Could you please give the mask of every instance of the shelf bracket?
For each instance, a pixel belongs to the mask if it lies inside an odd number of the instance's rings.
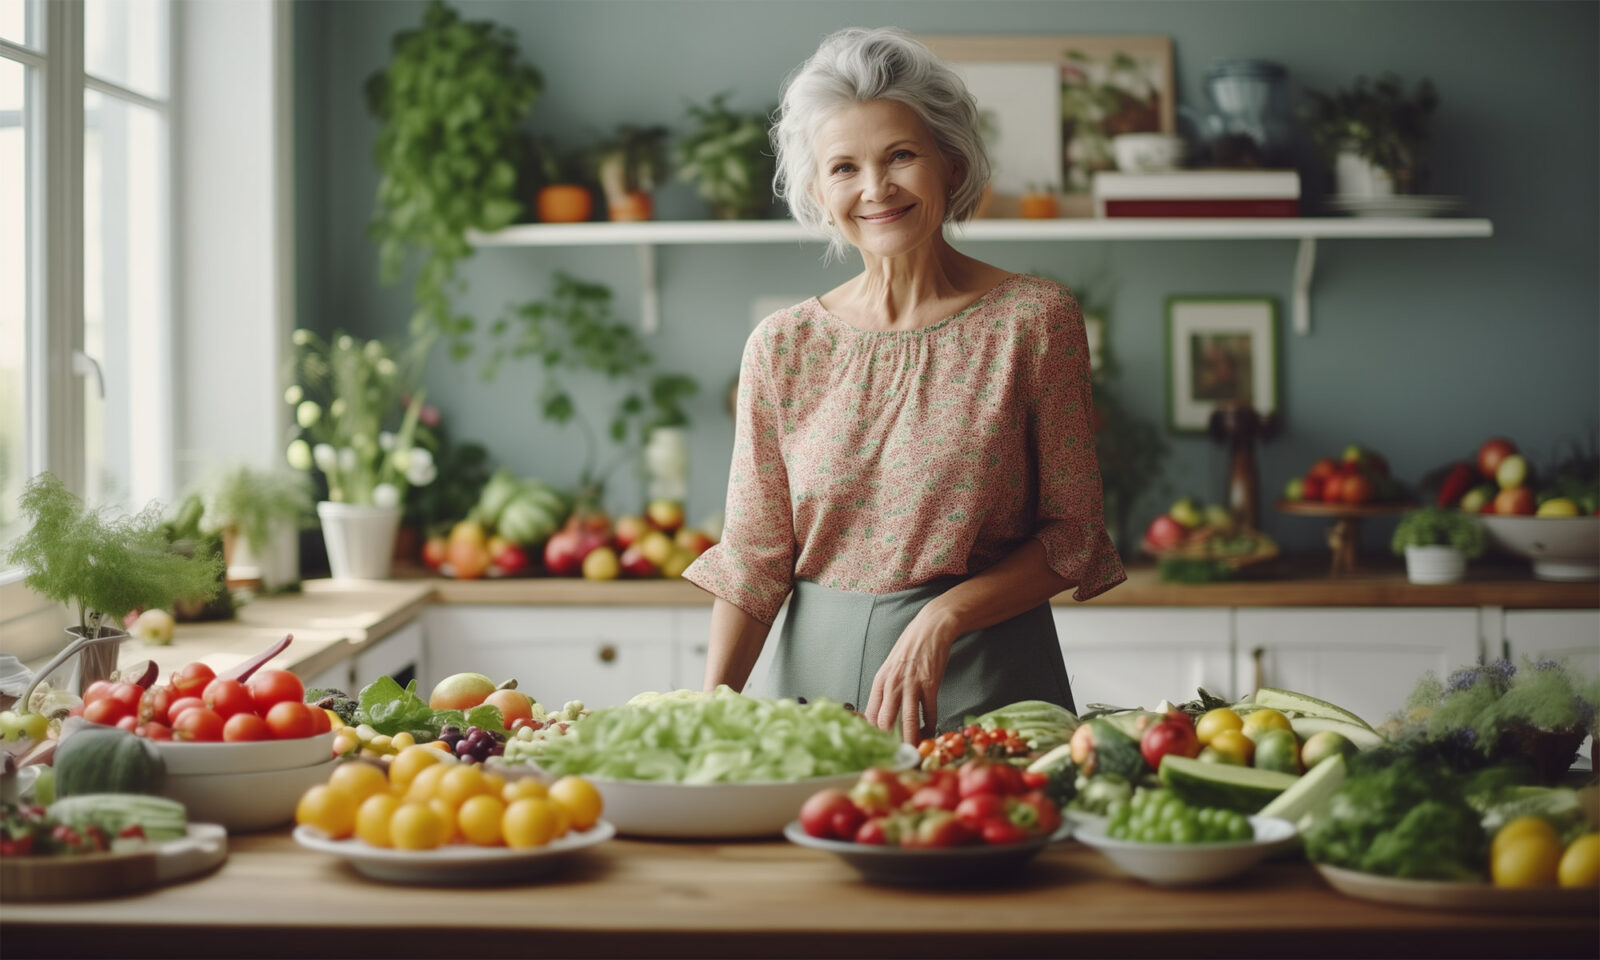
[[[636,246],[640,276],[640,330],[646,334],[654,334],[660,329],[660,294],[658,282],[656,251],[656,244],[644,243]]]
[[[1294,269],[1292,303],[1292,318],[1295,332],[1302,336],[1309,336],[1311,330],[1310,307],[1310,288],[1314,273],[1317,241],[1315,237],[1303,236],[1300,240]]]

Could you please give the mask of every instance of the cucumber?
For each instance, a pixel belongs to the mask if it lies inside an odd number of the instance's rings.
[[[80,827],[92,822],[101,825],[113,838],[126,826],[136,824],[143,828],[146,838],[154,842],[176,839],[186,834],[187,817],[184,805],[168,798],[137,794],[109,793],[90,793],[61,798],[48,807],[49,815],[59,821]]]
[[[1376,748],[1384,742],[1384,738],[1365,725],[1357,725],[1340,720],[1316,716],[1298,716],[1288,718],[1295,734],[1302,742],[1315,733],[1330,730],[1340,733],[1352,742],[1358,749],[1365,750]]]
[[[1336,755],[1318,764],[1259,811],[1261,816],[1279,817],[1296,824],[1303,817],[1312,812],[1330,797],[1346,777],[1347,769],[1343,757]]]
[[[1273,708],[1283,712],[1343,721],[1371,730],[1370,725],[1361,717],[1332,703],[1300,693],[1266,687],[1261,687],[1254,693],[1253,702],[1257,707]]]
[[[1290,774],[1248,767],[1205,762],[1170,754],[1162,758],[1159,770],[1160,781],[1181,799],[1192,806],[1218,807],[1250,814],[1257,812],[1297,782],[1298,778]]]

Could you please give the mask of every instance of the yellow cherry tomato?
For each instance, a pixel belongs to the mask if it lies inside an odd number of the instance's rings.
[[[548,788],[550,798],[566,810],[570,817],[571,828],[584,832],[594,826],[601,814],[603,802],[598,790],[587,780],[576,776],[564,776]]]
[[[422,770],[442,762],[442,755],[436,751],[413,745],[400,751],[389,764],[389,778],[391,783],[402,788],[407,787]]]
[[[1529,833],[1509,840],[1491,855],[1491,873],[1493,884],[1498,887],[1517,888],[1553,887],[1557,884],[1559,863],[1562,856],[1562,850],[1557,840],[1535,833]]]
[[[1558,865],[1558,883],[1562,888],[1593,888],[1600,884],[1600,833],[1588,833],[1578,838],[1567,848]]]
[[[324,784],[312,787],[303,794],[296,807],[295,816],[297,824],[310,826],[332,839],[342,839],[350,837],[354,830],[357,801],[348,791]]]
[[[1240,731],[1244,723],[1239,715],[1232,710],[1226,707],[1213,709],[1202,715],[1195,727],[1196,737],[1202,745],[1209,745],[1217,734],[1226,731]]]
[[[388,782],[383,770],[377,765],[361,761],[352,761],[339,764],[330,775],[328,785],[346,790],[357,799],[358,803],[377,793],[387,792]]]
[[[1252,761],[1255,750],[1255,743],[1239,729],[1225,729],[1215,733],[1208,746],[1225,755],[1233,762],[1239,765],[1248,766]]]
[[[457,814],[457,825],[459,832],[469,843],[480,846],[504,846],[503,821],[506,805],[497,795],[485,793],[470,797],[461,806]]]
[[[527,777],[507,782],[501,791],[502,799],[509,804],[521,799],[545,799],[548,795],[548,790],[542,781],[532,777]]]
[[[482,777],[484,788],[484,792],[498,796],[502,794],[507,782],[503,776],[494,773],[484,772]]]
[[[405,792],[406,801],[425,803],[437,796],[438,787],[444,775],[454,768],[452,764],[441,763],[421,769],[412,779]]]
[[[1241,728],[1242,732],[1253,740],[1261,733],[1270,729],[1279,729],[1292,731],[1292,725],[1288,718],[1279,711],[1268,708],[1263,708],[1251,712],[1242,719]]]
[[[357,811],[355,827],[355,836],[367,844],[377,847],[387,848],[393,845],[390,832],[393,815],[403,802],[399,798],[387,792],[371,795],[363,801]]]
[[[543,798],[525,798],[514,801],[506,808],[502,818],[502,832],[505,843],[513,848],[542,847],[559,835],[557,831],[559,820],[564,814],[561,808],[551,800]]]
[[[450,805],[451,809],[458,809],[466,800],[487,792],[482,772],[476,764],[459,764],[448,769],[439,780],[436,790],[436,795]]]
[[[439,836],[442,830],[438,815],[429,805],[408,802],[400,805],[391,816],[389,826],[390,841],[395,848],[406,850],[421,850],[432,849],[440,845]]]
[[[435,797],[427,801],[427,805],[438,815],[438,826],[439,832],[437,841],[438,845],[453,843],[458,839],[457,820],[457,813],[456,808],[440,797]]]

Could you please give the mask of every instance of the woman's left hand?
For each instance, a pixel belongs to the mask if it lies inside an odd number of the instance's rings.
[[[938,721],[937,700],[955,636],[945,619],[939,616],[933,602],[917,614],[899,637],[886,660],[875,675],[865,714],[866,718],[884,730],[892,730],[898,717],[904,742],[914,744],[926,736],[932,736]]]

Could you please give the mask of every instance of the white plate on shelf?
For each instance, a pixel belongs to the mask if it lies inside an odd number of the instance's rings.
[[[1293,843],[1297,833],[1295,826],[1286,819],[1252,816],[1248,819],[1254,831],[1254,839],[1237,842],[1184,844],[1141,842],[1113,839],[1106,835],[1104,825],[1074,824],[1073,837],[1098,851],[1127,873],[1157,886],[1189,886],[1222,881],[1248,870],[1275,852]]]
[[[1353,197],[1334,195],[1326,198],[1325,203],[1331,211],[1363,217],[1435,217],[1459,213],[1465,206],[1464,198],[1458,196],[1436,195],[1395,195],[1384,197]]]
[[[1406,879],[1374,875],[1323,864],[1314,864],[1317,870],[1334,889],[1349,897],[1391,905],[1478,912],[1551,913],[1594,912],[1597,906],[1596,891],[1592,888],[1500,888],[1489,884]]]
[[[608,821],[602,820],[585,832],[571,833],[544,846],[527,848],[481,847],[468,844],[450,844],[430,850],[414,851],[375,847],[357,839],[332,840],[304,824],[295,828],[294,839],[305,847],[342,858],[359,873],[376,880],[409,884],[458,885],[530,880],[545,877],[559,870],[571,855],[610,839],[617,831]]]

